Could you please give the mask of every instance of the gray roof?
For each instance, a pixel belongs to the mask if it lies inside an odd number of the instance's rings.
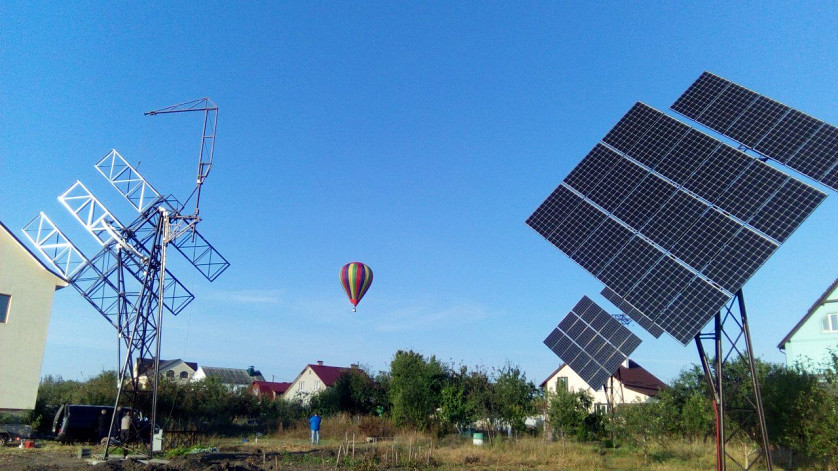
[[[258,372],[253,376],[250,376],[246,369],[231,368],[211,367],[204,366],[200,367],[208,378],[216,378],[223,384],[249,385],[254,381],[264,381],[264,377]]]

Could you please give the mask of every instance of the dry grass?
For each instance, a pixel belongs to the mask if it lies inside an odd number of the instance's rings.
[[[335,458],[340,452],[340,469],[434,469],[451,470],[592,470],[715,470],[715,449],[712,443],[675,442],[653,449],[646,459],[641,451],[625,448],[607,449],[596,443],[552,442],[536,437],[524,437],[517,439],[497,438],[475,447],[471,438],[462,436],[449,436],[439,439],[431,435],[408,431],[399,431],[384,440],[368,443],[358,428],[358,424],[345,417],[323,419],[320,450],[329,450],[330,467],[336,465]],[[302,425],[271,436],[250,438],[245,446],[256,448],[269,452],[294,452],[311,450],[308,428]],[[241,440],[225,439],[217,446],[242,445]]]

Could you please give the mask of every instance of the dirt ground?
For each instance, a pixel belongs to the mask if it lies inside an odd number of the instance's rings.
[[[125,459],[121,456],[111,456],[107,462],[96,460],[96,454],[102,450],[93,449],[93,459],[78,457],[78,447],[61,446],[30,449],[21,449],[8,447],[0,450],[0,470],[21,471],[107,470],[120,471],[166,471],[170,470],[187,471],[207,470],[214,471],[240,471],[321,470],[334,468],[335,451],[328,449],[315,449],[297,452],[269,452],[254,448],[243,450],[222,450],[216,453],[198,453],[170,459],[157,459],[150,461],[138,456]],[[331,458],[332,464],[326,464]]]

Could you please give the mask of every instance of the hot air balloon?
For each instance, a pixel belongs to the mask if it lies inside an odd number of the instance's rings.
[[[352,262],[343,266],[340,271],[340,277],[341,283],[350,301],[353,305],[352,311],[355,312],[357,304],[363,297],[371,285],[373,278],[373,273],[370,267],[360,262]]]

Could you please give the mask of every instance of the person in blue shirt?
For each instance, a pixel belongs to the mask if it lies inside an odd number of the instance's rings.
[[[311,431],[311,444],[315,445],[319,444],[321,417],[315,412],[309,419]]]

